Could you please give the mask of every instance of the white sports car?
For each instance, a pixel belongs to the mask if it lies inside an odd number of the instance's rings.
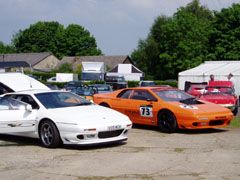
[[[96,105],[70,92],[58,91],[53,91],[45,89],[40,90],[28,90],[4,94],[0,99],[0,133],[12,133],[18,135],[40,138],[45,147],[57,147],[63,143],[66,144],[89,144],[114,142],[127,140],[128,133],[132,126],[132,123],[127,116],[110,109]],[[0,83],[1,81],[1,74],[0,76]]]

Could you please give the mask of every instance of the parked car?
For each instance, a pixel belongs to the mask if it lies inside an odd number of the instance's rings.
[[[69,90],[74,89],[80,87],[84,87],[84,83],[80,81],[69,81],[65,87],[64,88],[64,89]]]
[[[154,86],[155,85],[154,81],[140,81],[139,86],[141,87],[150,86]]]
[[[0,97],[0,133],[9,133],[17,135],[38,138],[40,138],[43,146],[51,148],[57,147],[63,144],[77,144],[81,145],[101,143],[109,143],[123,141],[127,140],[129,130],[131,129],[132,123],[127,116],[113,110],[99,106],[86,100],[75,94],[70,92],[49,90],[49,88],[35,80],[31,81],[28,77],[19,73],[11,74],[5,73],[7,74],[0,74],[0,79],[1,85],[3,85],[13,92],[7,93]],[[21,84],[17,82],[21,80]],[[29,90],[26,89],[28,86]]]
[[[51,77],[46,80],[48,82],[56,82],[56,77]]]
[[[78,88],[71,89],[71,93],[72,92],[90,101],[93,101],[93,97],[95,90],[94,92],[93,88],[89,87],[76,87]]]
[[[115,90],[122,89],[127,87],[127,82],[125,80],[124,76],[106,76],[105,79],[105,83],[111,86],[112,89]]]
[[[197,97],[201,95],[203,93],[205,88],[208,84],[207,82],[192,82],[186,81],[185,84],[185,92],[186,92],[195,97]]]
[[[44,84],[52,90],[58,90],[59,89],[57,85],[51,84]]]
[[[108,93],[113,91],[113,90],[110,85],[106,84],[92,84],[90,85],[87,86],[94,88],[92,89],[97,92],[94,93]]]
[[[238,112],[238,103],[239,105],[238,99],[234,92],[234,90],[232,87],[232,82],[230,81],[214,81],[209,83],[209,86],[206,86],[204,90],[204,92],[199,98],[199,100],[203,100],[215,103],[227,108],[229,108],[233,113],[235,116]]]
[[[105,94],[94,94],[94,102],[97,104],[114,109],[128,116],[133,123],[149,125],[158,126],[162,132],[170,133],[175,132],[178,128],[183,129],[195,129],[214,128],[223,127],[229,125],[233,116],[232,112],[228,109],[223,107],[216,104],[205,101],[201,101],[196,99],[192,96],[176,88],[168,87],[137,87],[133,88],[128,88],[120,90]]]

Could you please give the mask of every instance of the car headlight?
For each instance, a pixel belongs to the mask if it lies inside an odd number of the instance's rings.
[[[179,107],[186,109],[198,109],[198,107],[192,105],[180,104]]]

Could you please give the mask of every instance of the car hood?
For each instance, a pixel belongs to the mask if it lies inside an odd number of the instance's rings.
[[[118,123],[125,121],[131,123],[131,122],[127,116],[112,109],[93,104],[93,105],[80,106],[63,108],[52,109],[48,109],[48,110],[50,114],[55,120],[55,122],[60,123],[70,123],[83,125],[87,125],[99,123],[104,124],[113,122],[120,122]]]
[[[49,88],[47,86],[40,82],[36,80],[35,79],[21,73],[0,73],[0,82],[1,86],[3,86],[11,92],[12,91],[14,92],[27,90],[38,89],[45,90],[49,90]]]
[[[204,100],[218,104],[235,104],[235,100],[234,96],[230,95],[203,95],[198,99],[203,100]]]

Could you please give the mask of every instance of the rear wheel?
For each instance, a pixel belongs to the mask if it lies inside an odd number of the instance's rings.
[[[54,123],[48,120],[45,120],[40,126],[40,137],[42,144],[46,147],[51,148],[55,148],[61,145],[62,143],[58,130]]]
[[[158,125],[160,129],[160,131],[167,133],[172,133],[176,131],[177,129],[177,122],[176,118],[172,112],[168,110],[165,110],[161,111],[158,115]]]
[[[106,103],[100,103],[99,105],[109,108],[111,107]]]

